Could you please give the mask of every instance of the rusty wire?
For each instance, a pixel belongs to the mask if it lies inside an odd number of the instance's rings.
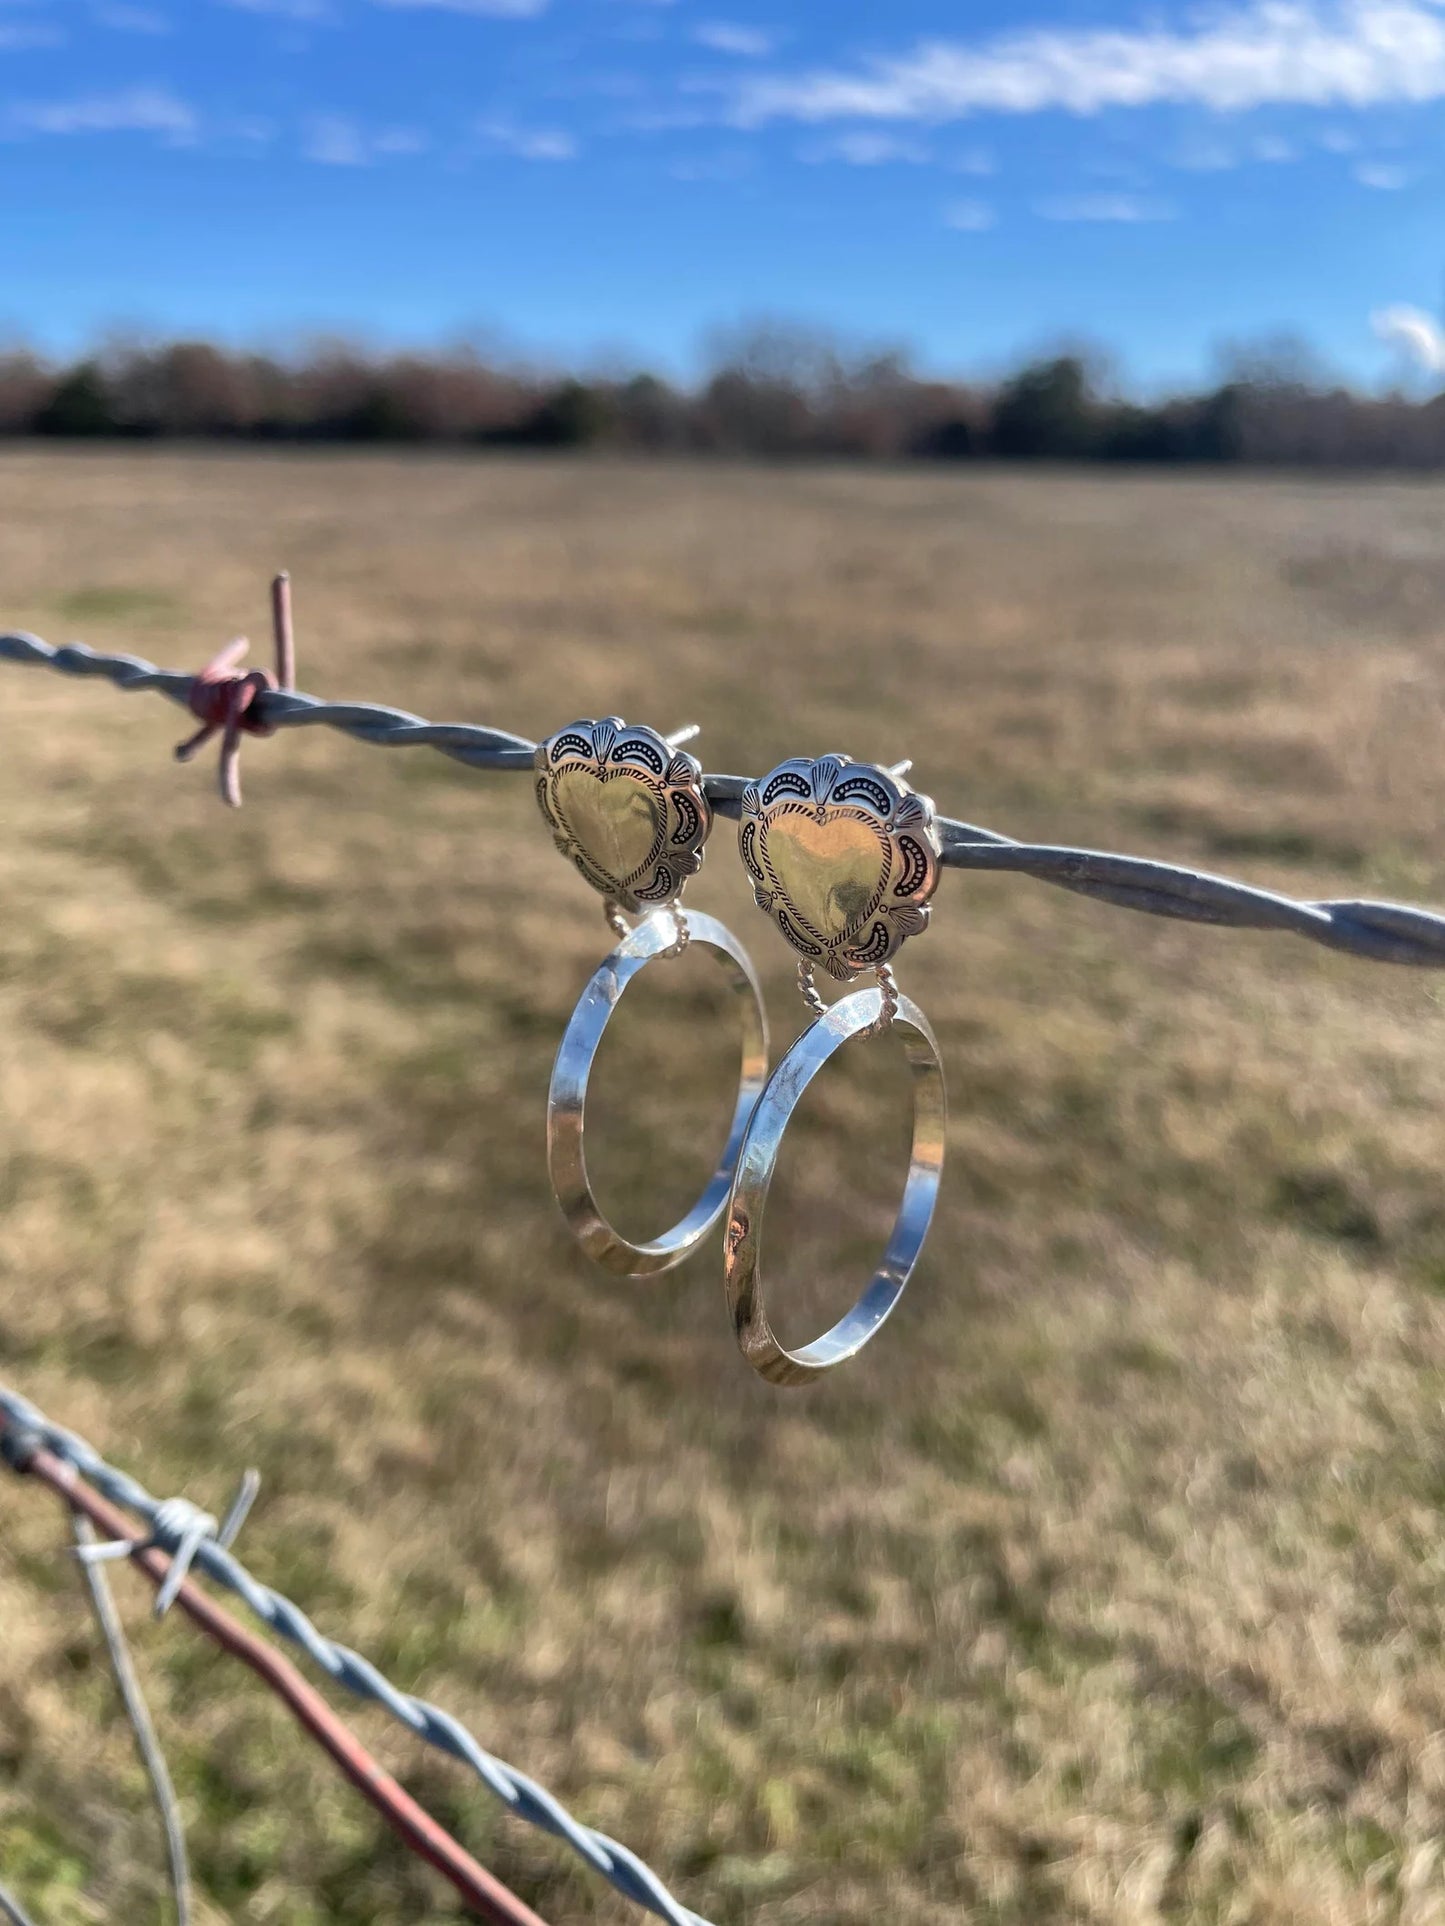
[[[266,1642],[244,1628],[190,1579],[173,1582],[172,1567],[180,1534],[167,1533],[155,1506],[146,1537],[132,1538],[126,1517],[96,1486],[117,1481],[91,1478],[62,1443],[66,1433],[16,1414],[34,1409],[8,1396],[0,1406],[0,1459],[14,1471],[41,1481],[112,1540],[132,1539],[131,1561],[158,1588],[171,1589],[174,1604],[215,1643],[252,1669],[413,1851],[447,1877],[474,1914],[496,1926],[546,1926],[539,1916],[491,1875],[392,1778],[289,1661]],[[214,1540],[208,1539],[195,1559],[200,1566]]]
[[[382,1707],[412,1734],[468,1766],[512,1814],[562,1840],[623,1895],[675,1926],[707,1926],[707,1922],[685,1907],[639,1857],[605,1834],[583,1825],[545,1788],[488,1753],[454,1715],[401,1691],[360,1654],[324,1636],[297,1604],[258,1581],[215,1537],[207,1536],[193,1548],[194,1569],[234,1592],[265,1625],[299,1647],[332,1680],[360,1698]],[[184,1501],[156,1499],[131,1476],[106,1462],[85,1440],[50,1421],[26,1399],[0,1383],[0,1456],[11,1462],[16,1450],[6,1447],[7,1434],[28,1439],[88,1481],[113,1505],[120,1505],[143,1520],[148,1535],[137,1542],[133,1557],[150,1571],[149,1559],[159,1558],[162,1578],[195,1510]],[[124,1536],[111,1510],[106,1530],[113,1539]]]

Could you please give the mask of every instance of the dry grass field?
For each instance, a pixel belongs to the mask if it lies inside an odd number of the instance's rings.
[[[859,1362],[808,1393],[753,1380],[730,1339],[716,1249],[651,1285],[610,1281],[576,1253],[547,1188],[543,1119],[550,1060],[577,991],[609,943],[595,899],[551,849],[526,782],[307,731],[247,746],[245,812],[221,810],[210,770],[170,764],[187,718],[158,701],[5,667],[0,698],[0,1375],[158,1488],[222,1506],[243,1463],[266,1477],[242,1550],[257,1571],[645,1857],[721,1926],[1436,1923],[1445,1919],[1445,1284],[1440,983],[1280,938],[1155,922],[1016,878],[950,875],[899,976],[935,1022],[951,1078],[949,1165],[932,1243],[896,1318]],[[1183,859],[1294,892],[1445,900],[1445,492],[1430,484],[152,454],[0,458],[0,621],[192,667],[238,627],[264,637],[268,571],[296,573],[302,687],[540,734],[580,713],[703,725],[708,766],[756,773],[789,752],[905,756],[944,810],[1015,834]],[[0,1870],[49,1926],[159,1918],[158,1840],[50,1497],[16,1480],[0,1484]],[[140,1580],[116,1576],[182,1791],[208,1920],[347,1926],[455,1918],[447,1890],[408,1859],[245,1675],[176,1622],[151,1627]],[[595,1112],[604,1195],[625,1227],[655,1230],[694,1190],[730,1101],[734,1046],[712,966],[695,955],[650,972],[613,1026]],[[851,1300],[900,1192],[906,1091],[894,1050],[850,1048],[810,1093],[769,1212],[769,1276],[793,1338]],[[639,1916],[378,1714],[357,1715],[380,1755],[556,1926]],[[778,1048],[802,1026],[788,952],[749,899],[725,824],[689,897],[743,933],[766,980]]]

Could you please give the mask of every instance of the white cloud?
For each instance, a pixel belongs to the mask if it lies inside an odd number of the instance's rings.
[[[1223,173],[1235,169],[1249,161],[1278,165],[1294,163],[1300,159],[1300,151],[1295,143],[1278,135],[1260,134],[1241,147],[1217,138],[1193,136],[1186,139],[1167,156],[1167,164],[1180,170],[1203,174]]]
[[[1097,193],[1048,198],[1036,204],[1035,211],[1042,219],[1058,222],[1141,224],[1173,220],[1176,211],[1169,203],[1126,193]]]
[[[8,133],[52,136],[127,133],[155,134],[172,145],[189,145],[199,134],[199,118],[192,107],[165,88],[141,86],[109,93],[96,93],[59,101],[10,103],[3,111],[3,124]]]
[[[1187,141],[1173,154],[1170,164],[1185,171],[1200,173],[1223,173],[1238,166],[1238,156],[1233,148],[1222,141],[1196,138]]]
[[[975,199],[965,199],[951,203],[945,208],[943,218],[946,226],[957,231],[977,233],[987,231],[996,225],[996,216],[994,210],[988,203]]]
[[[623,116],[617,124],[629,131],[647,134],[686,131],[716,127],[716,115],[697,108],[666,107],[662,108],[649,108]]]
[[[698,44],[715,51],[745,58],[761,58],[773,51],[774,41],[772,34],[762,30],[727,21],[715,20],[701,23],[694,29],[693,38]]]
[[[235,10],[282,18],[294,22],[315,23],[332,20],[334,16],[331,0],[218,0],[221,4]]]
[[[672,179],[685,183],[725,183],[738,181],[746,176],[752,169],[752,156],[740,151],[681,159],[675,162],[667,169]]]
[[[524,160],[543,162],[560,162],[574,160],[580,152],[578,141],[570,134],[560,129],[522,128],[507,120],[491,119],[476,123],[475,131],[482,140],[493,148]]]
[[[371,0],[372,6],[401,11],[430,10],[480,18],[523,19],[536,17],[546,11],[551,0]],[[218,4],[244,11],[275,16],[299,22],[322,22],[336,19],[334,0],[217,0]]]
[[[127,4],[104,4],[102,0],[93,7],[93,17],[98,24],[112,30],[152,36],[166,35],[171,31],[171,22],[164,14],[150,7]]]
[[[1420,102],[1445,97],[1445,22],[1436,0],[1252,0],[1186,29],[1033,29],[974,42],[933,39],[900,56],[876,59],[855,70],[835,69],[760,78],[740,91],[734,110],[746,125],[780,117],[815,122],[843,117],[939,122],[981,113],[1029,114],[1052,110],[1081,115],[1168,103],[1197,105],[1219,112],[1236,112],[1272,104],[1359,108],[1387,102]]]
[[[1402,190],[1411,184],[1413,176],[1409,169],[1397,163],[1377,162],[1360,162],[1353,170],[1354,179],[1361,185],[1374,190],[1388,192]]]
[[[546,11],[550,0],[373,0],[371,4],[396,10],[435,10],[470,16],[510,19],[534,18]]]
[[[0,51],[16,51],[58,47],[66,44],[67,36],[64,31],[55,25],[30,22],[8,23],[0,23]]]
[[[1424,370],[1445,375],[1445,330],[1429,313],[1409,305],[1398,305],[1375,313],[1372,317],[1373,331],[1380,340],[1400,348]]]
[[[854,130],[825,141],[812,143],[800,150],[799,158],[810,164],[840,162],[854,166],[874,166],[893,163],[924,164],[930,159],[927,149],[918,141],[874,130]]]
[[[988,150],[983,148],[972,148],[957,156],[949,163],[950,171],[977,178],[991,178],[997,171],[996,157]]]
[[[303,158],[316,164],[340,167],[365,167],[378,159],[410,156],[425,152],[431,143],[420,130],[399,126],[388,127],[373,133],[365,129],[352,117],[333,113],[314,115],[306,124],[302,150]]]
[[[322,165],[344,167],[361,167],[369,164],[371,157],[369,145],[356,122],[345,116],[333,114],[316,115],[308,122],[302,148],[303,159]]]
[[[241,115],[224,120],[218,123],[215,129],[217,136],[238,142],[251,149],[257,150],[271,145],[276,138],[277,130],[275,123],[261,116]]]
[[[405,126],[392,126],[380,130],[371,141],[372,150],[376,155],[386,157],[406,157],[418,155],[428,151],[431,145],[430,138],[419,129]]]

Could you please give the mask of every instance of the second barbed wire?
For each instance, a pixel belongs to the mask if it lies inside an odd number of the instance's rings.
[[[682,1904],[649,1866],[627,1847],[579,1821],[542,1785],[491,1755],[453,1714],[400,1690],[358,1652],[326,1637],[294,1602],[258,1581],[236,1557],[209,1537],[196,1548],[193,1567],[237,1595],[262,1623],[301,1649],[333,1681],[361,1699],[379,1705],[416,1737],[467,1765],[513,1815],[563,1841],[621,1894],[675,1926],[708,1926],[708,1922]],[[105,1497],[140,1518],[158,1543],[165,1546],[169,1508],[130,1475],[109,1464],[86,1440],[56,1424],[19,1393],[0,1384],[0,1439],[9,1428],[33,1438],[85,1477]]]

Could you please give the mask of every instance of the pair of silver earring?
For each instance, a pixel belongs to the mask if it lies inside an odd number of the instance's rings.
[[[557,1199],[582,1248],[609,1272],[634,1277],[655,1276],[687,1258],[725,1214],[724,1276],[730,1312],[742,1354],[761,1376],[777,1384],[806,1383],[861,1351],[895,1307],[921,1252],[936,1204],[942,1168],[946,1117],[942,1062],[924,1013],[898,991],[890,964],[905,940],[927,927],[941,859],[932,802],[911,789],[900,771],[836,756],[789,760],[743,790],[738,849],[757,900],[798,956],[799,987],[814,1018],[769,1076],[767,1019],[753,964],[738,938],[715,918],[682,910],[682,890],[701,865],[714,818],[698,761],[658,732],[607,718],[574,722],[537,746],[537,801],[559,849],[601,895],[618,943],[584,989],[561,1042],[550,1086],[547,1125],[549,1167]],[[692,944],[714,955],[738,1001],[743,1035],[738,1095],[722,1158],[691,1211],[669,1231],[646,1245],[628,1241],[605,1219],[588,1180],[584,1143],[587,1082],[606,1024],[628,984],[653,960],[678,954]],[[784,1133],[803,1092],[825,1063],[852,1037],[897,1034],[912,1072],[914,1137],[904,1196],[881,1264],[852,1309],[824,1335],[794,1351],[780,1344],[767,1318],[760,1263],[763,1216]],[[872,973],[876,984],[825,1006],[814,981],[819,968],[843,984]]]

